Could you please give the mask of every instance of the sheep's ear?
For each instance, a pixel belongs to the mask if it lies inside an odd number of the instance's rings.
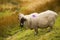
[[[24,17],[24,14],[20,13],[19,16],[20,17]]]

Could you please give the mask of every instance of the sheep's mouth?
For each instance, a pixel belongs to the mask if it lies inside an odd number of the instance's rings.
[[[24,25],[25,24],[21,23],[20,26],[23,27]]]

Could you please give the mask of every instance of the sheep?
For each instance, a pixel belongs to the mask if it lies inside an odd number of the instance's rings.
[[[38,28],[41,28],[42,29],[50,27],[49,31],[48,29],[49,33],[53,28],[54,23],[55,25],[55,21],[57,17],[57,13],[53,11],[49,10],[45,10],[47,11],[42,12],[38,14],[39,13],[33,13],[29,15],[24,15],[24,16],[23,18],[24,22],[23,25],[27,25],[25,26],[31,28],[29,29],[34,29],[35,30],[35,34],[38,34]],[[21,19],[22,19],[22,18],[21,17]],[[25,19],[26,20],[24,20],[24,19]]]

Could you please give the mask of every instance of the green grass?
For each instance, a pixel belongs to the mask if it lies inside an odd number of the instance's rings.
[[[60,40],[60,15],[59,15],[54,26],[53,30],[52,31],[47,33],[47,31],[45,30],[43,31],[39,29],[39,31],[38,35],[34,35],[34,30],[26,30],[20,31],[14,35],[7,38],[6,40]]]

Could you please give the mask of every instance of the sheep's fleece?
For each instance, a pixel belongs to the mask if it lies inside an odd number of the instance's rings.
[[[27,21],[24,22],[24,26],[31,29],[34,29],[36,34],[38,33],[38,28],[43,28],[41,29],[50,27],[50,29],[52,29],[54,24],[55,24],[55,21],[57,17],[57,13],[53,11],[49,10],[46,10],[46,11],[39,13],[33,13],[29,15],[20,15],[20,17],[18,18],[24,17]],[[49,31],[50,31],[50,30],[49,29]]]

